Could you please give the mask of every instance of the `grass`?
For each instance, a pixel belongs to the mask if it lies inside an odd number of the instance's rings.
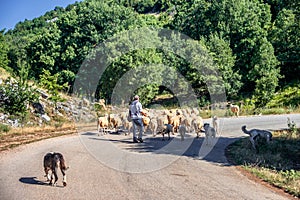
[[[262,144],[257,154],[252,148],[248,138],[243,138],[235,142],[227,147],[226,152],[227,156],[234,164],[242,166],[242,168],[258,177],[272,185],[277,187],[294,196],[300,198],[300,131],[299,128],[297,134],[292,134],[289,130],[274,132],[273,135],[273,139],[270,144]]]
[[[15,128],[11,128],[9,131],[0,133],[0,151],[7,150],[23,144],[26,144],[41,140],[64,135],[72,134],[76,132],[76,128],[74,124],[72,123],[66,123],[62,124],[59,124],[59,126],[55,125],[51,125],[35,126],[31,127]]]

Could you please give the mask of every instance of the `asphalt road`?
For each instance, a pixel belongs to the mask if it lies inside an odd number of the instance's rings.
[[[274,130],[287,128],[287,116],[300,125],[300,114],[295,115],[263,116],[220,119],[221,133],[213,144],[207,145],[203,142],[203,138],[195,139],[195,135],[187,135],[185,141],[180,141],[180,136],[172,136],[171,141],[161,141],[160,135],[154,138],[150,135],[144,135],[144,143],[132,144],[130,136],[115,134],[110,134],[98,137],[96,130],[80,133],[74,136],[66,136],[49,139],[19,147],[12,150],[0,153],[0,200],[23,199],[142,199],[188,199],[270,199],[289,199],[289,197],[261,184],[251,180],[242,174],[233,166],[228,163],[224,155],[224,150],[226,146],[235,140],[246,135],[242,133],[240,129],[242,125],[247,125],[248,129],[255,128]],[[43,156],[50,151],[55,151],[63,153],[70,168],[67,172],[67,187],[62,187],[62,176],[60,173],[57,187],[48,186],[43,171]]]

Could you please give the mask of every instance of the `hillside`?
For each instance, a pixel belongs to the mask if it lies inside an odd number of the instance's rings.
[[[214,78],[197,72],[197,66],[190,60],[183,57],[179,53],[167,51],[157,48],[135,49],[136,42],[124,37],[119,44],[111,42],[109,47],[111,52],[116,52],[117,58],[106,56],[113,61],[96,83],[92,82],[81,85],[80,91],[74,91],[74,83],[83,63],[96,63],[97,68],[86,70],[86,76],[94,75],[103,70],[101,62],[94,60],[96,55],[107,50],[101,46],[104,42],[125,31],[146,27],[155,30],[165,29],[177,31],[195,41],[195,46],[181,44],[179,48],[189,46],[193,51],[199,47],[203,50],[204,54],[209,56],[220,75],[227,100],[235,102],[248,98],[255,109],[275,104],[270,103],[276,93],[289,86],[299,88],[300,59],[299,44],[300,40],[299,13],[300,6],[298,1],[258,1],[217,0],[209,1],[203,0],[190,2],[165,0],[130,1],[116,0],[106,1],[86,0],[62,8],[58,7],[42,16],[16,24],[15,29],[0,33],[0,66],[18,75],[22,69],[21,62],[25,64],[29,80],[40,82],[45,70],[57,78],[57,84],[68,88],[66,92],[91,99],[105,99],[110,104],[113,92],[117,84],[126,73],[143,65],[147,66],[151,64],[156,66],[151,76],[160,77],[165,73],[171,81],[175,79],[176,73],[181,74],[192,88],[201,106],[211,105],[211,95],[207,83]],[[142,102],[146,105],[150,105],[157,95],[168,93],[174,95],[174,91],[166,86],[150,82],[133,91],[126,91],[131,95],[136,93],[144,97]],[[154,32],[161,40],[151,42],[162,47],[171,48],[172,44]],[[164,71],[158,66],[169,66],[175,70],[173,74]],[[212,69],[205,58],[194,56],[201,63]],[[141,43],[151,43],[140,32]],[[133,77],[128,82],[139,82],[139,78]],[[185,88],[178,83],[179,90]],[[128,49],[125,54],[119,50]]]

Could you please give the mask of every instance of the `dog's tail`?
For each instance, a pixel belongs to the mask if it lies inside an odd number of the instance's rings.
[[[243,125],[245,126],[241,126],[243,127],[241,128],[243,132],[249,135],[250,135],[250,131],[246,130],[246,125]]]

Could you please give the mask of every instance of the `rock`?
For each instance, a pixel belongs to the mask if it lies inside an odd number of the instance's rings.
[[[46,114],[42,114],[41,117],[44,121],[49,122],[51,121],[50,117]]]
[[[33,108],[34,108],[36,113],[43,114],[41,115],[45,114],[45,112],[44,108],[42,104],[38,102],[33,102],[35,103],[32,103]]]
[[[47,93],[41,90],[37,90],[41,95],[42,98],[47,99],[49,96]]]

